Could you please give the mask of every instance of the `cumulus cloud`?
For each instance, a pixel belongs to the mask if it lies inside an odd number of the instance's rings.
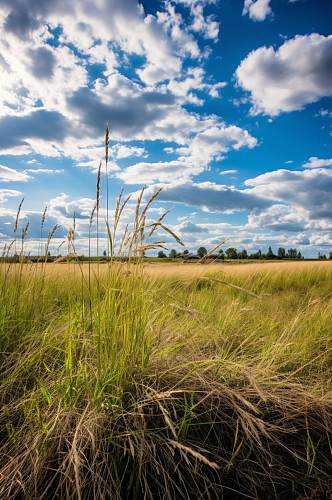
[[[41,232],[41,221],[42,213],[35,211],[21,211],[20,216],[18,230],[18,235],[29,220],[29,225],[28,232],[25,239],[34,240],[39,240]],[[16,211],[4,208],[0,208],[0,233],[2,233],[4,239],[12,239],[16,218]],[[44,234],[47,237],[48,232],[59,222],[58,219],[49,214],[48,214],[45,220],[43,228]],[[68,230],[63,226],[57,228],[55,235],[56,238],[65,238]]]
[[[228,170],[220,171],[219,174],[220,175],[222,176],[227,175],[235,174],[239,172],[238,170],[234,169],[230,169]]]
[[[268,208],[259,212],[253,212],[249,214],[247,228],[262,228],[282,232],[300,232],[305,230],[307,222],[306,213],[305,211],[298,208],[296,209],[287,205],[281,204],[275,204]]]
[[[254,193],[249,192],[224,185],[220,185],[212,182],[207,182],[195,183],[192,181],[161,185],[163,189],[158,197],[159,201],[163,201],[174,202],[200,208],[207,211],[233,213],[231,212],[259,209],[269,206],[271,202],[263,197]],[[152,191],[152,187],[147,192]]]
[[[0,80],[0,115],[23,113],[27,114],[37,107],[43,107],[48,110],[64,112],[66,96],[80,87],[88,83],[88,73],[86,69],[86,62],[76,54],[72,48],[62,45],[52,46],[46,43],[45,38],[51,34],[42,30],[28,41],[22,40],[10,34],[5,37],[0,37],[0,68],[6,72],[6,77]],[[1,25],[1,4],[0,6],[0,27]]]
[[[236,71],[237,84],[250,93],[253,114],[263,113],[272,116],[276,116],[280,113],[302,109],[307,104],[318,101],[322,97],[332,95],[332,35],[326,36],[314,33],[309,35],[298,36],[285,42],[277,49],[270,47],[261,47],[251,52],[241,63]]]
[[[160,182],[173,182],[176,180],[187,180],[199,174],[208,168],[210,164],[213,160],[221,160],[224,154],[233,149],[238,150],[243,147],[254,148],[258,142],[248,131],[235,126],[228,126],[221,124],[209,128],[195,135],[190,142],[189,146],[180,147],[176,151],[179,155],[176,160],[164,162],[141,162],[131,166],[122,171],[117,174],[119,178],[128,184],[132,184]]]
[[[207,233],[209,232],[208,228],[203,226],[204,225],[195,224],[189,221],[185,221],[187,222],[184,222],[178,226],[178,230],[182,233],[198,234]]]
[[[332,158],[328,159],[321,159],[317,157],[310,157],[308,161],[304,164],[303,163],[303,167],[308,168],[317,168],[328,167],[332,167]]]
[[[193,34],[197,33],[209,39],[217,39],[218,23],[210,16],[205,16],[204,9],[212,0],[183,2],[190,10],[191,16],[184,18],[178,10],[175,2],[166,2],[154,15],[146,14],[142,5],[136,0],[102,0],[98,2],[61,0],[46,2],[42,0],[0,0],[0,25],[6,36],[0,38],[0,66],[7,76],[0,81],[0,149],[3,154],[37,154],[56,157],[66,156],[88,166],[97,152],[96,143],[108,122],[111,126],[112,139],[127,142],[133,140],[154,140],[173,141],[184,146],[194,135],[218,123],[216,117],[197,115],[183,107],[187,103],[202,104],[202,94],[217,97],[227,82],[210,82],[203,70],[194,66],[194,59],[204,57]],[[124,143],[114,154],[115,159],[144,155],[142,149],[128,150]],[[139,63],[132,65],[137,76],[124,77],[119,71],[125,72],[133,54]],[[187,58],[191,59],[189,65],[182,65]],[[94,71],[98,64],[98,78]],[[5,129],[11,131],[3,135]]]
[[[244,3],[243,11],[242,15],[249,15],[250,19],[257,21],[264,21],[268,15],[272,15],[272,10],[270,6],[270,0],[245,0]]]
[[[252,179],[248,179],[245,183],[248,187],[251,194],[264,197],[272,200],[284,202],[292,206],[306,211],[306,215],[308,219],[332,219],[332,170],[325,168],[316,168],[299,171],[292,171],[285,169],[269,172]]]
[[[27,173],[23,172],[7,167],[3,165],[0,165],[0,180],[3,182],[27,181],[30,177]]]
[[[52,51],[45,47],[40,47],[36,49],[32,49],[29,51],[31,58],[32,65],[31,69],[34,76],[42,80],[46,79],[47,80],[51,79],[53,75],[54,69],[56,63],[56,59]]]
[[[157,182],[167,182],[175,179],[179,179],[188,176],[188,171],[185,171],[185,166],[184,162],[177,160],[167,162],[140,162],[129,167],[123,170],[116,175],[127,184],[149,184]],[[191,169],[190,173],[199,173],[199,169],[193,172]]]
[[[224,82],[219,82],[213,83],[205,81],[205,74],[203,68],[197,67],[190,67],[185,73],[176,79],[172,79],[167,86],[168,90],[178,98],[182,98],[184,102],[186,102],[197,105],[201,105],[205,102],[200,98],[199,98],[195,92],[199,91],[208,93],[211,97],[218,98],[221,89],[225,87],[228,83]]]
[[[73,219],[74,215],[78,219],[89,219],[93,208],[95,204],[95,199],[87,198],[81,198],[77,200],[70,200],[67,194],[63,194],[51,199],[48,204],[48,212],[59,220],[68,219]]]
[[[147,153],[145,148],[141,147],[132,146],[128,146],[123,144],[117,144],[111,148],[111,155],[115,157],[117,159],[122,159],[136,156],[137,157],[142,156],[146,156]]]
[[[64,171],[64,169],[58,169],[40,168],[29,168],[24,170],[25,174],[27,172],[33,174],[40,174],[51,175],[62,174]]]
[[[17,197],[22,195],[22,193],[20,191],[8,189],[0,189],[0,203],[5,203],[9,198],[13,197]]]
[[[194,137],[187,149],[182,149],[182,152],[190,157],[195,162],[207,164],[213,159],[222,159],[224,154],[231,150],[231,149],[238,150],[244,147],[251,149],[257,145],[257,139],[251,135],[248,131],[234,125],[228,126],[224,124],[220,124],[213,127],[208,128]]]
[[[145,66],[139,71],[140,77],[149,84],[174,76],[181,70],[181,56],[188,55],[195,57],[199,57],[199,49],[197,43],[185,27],[181,15],[174,10],[174,6],[170,2],[166,3],[162,12],[158,12],[154,15],[146,15],[142,5],[135,0],[102,0],[96,3],[89,0],[81,0],[75,3],[68,0],[55,0],[48,2],[41,0],[1,0],[0,7],[3,6],[4,30],[22,40],[26,40],[47,24],[54,26],[61,25],[63,30],[61,40],[79,47],[89,56],[90,49],[95,46],[96,42],[103,43],[112,40],[122,48],[125,52],[142,56],[146,58]],[[212,19],[208,19],[205,24],[209,30],[210,36],[215,36],[217,27]],[[98,54],[94,51],[94,58]]]
[[[104,127],[109,123],[113,140],[128,142],[134,140],[154,140],[173,141],[179,144],[186,144],[194,135],[203,131],[218,123],[218,118],[214,116],[199,116],[186,110],[173,94],[165,87],[156,89],[146,88],[116,72],[109,77],[107,83],[98,82],[95,89],[83,87],[72,93],[67,99],[67,116],[72,128],[66,130],[67,138],[61,146],[63,153],[81,161],[89,161],[99,153],[95,142],[103,135]],[[84,141],[84,147],[79,146],[76,140],[70,140],[70,133],[80,137],[80,142]]]
[[[190,7],[191,13],[193,17],[193,22],[190,28],[195,32],[201,33],[204,38],[208,39],[217,40],[219,32],[219,24],[212,15],[206,16],[204,14],[204,7],[208,4],[215,3],[215,0],[208,0],[204,1],[198,0],[177,0],[178,3],[182,3]]]
[[[330,118],[332,118],[332,111],[330,111],[327,109],[321,108],[318,112],[318,116]]]
[[[128,136],[132,138],[143,135],[146,128],[153,123],[165,117],[168,111],[170,105],[176,104],[173,94],[154,91],[139,92],[135,85],[130,83],[123,77],[118,76],[125,87],[109,85],[103,88],[99,95],[87,87],[83,87],[74,93],[68,99],[68,103],[71,109],[80,115],[85,126],[95,130],[99,135],[104,129],[106,124],[110,122],[112,127],[112,131],[114,135],[123,138]]]
[[[55,111],[38,110],[30,113],[17,116],[5,116],[0,119],[0,149],[4,150],[18,146],[22,146],[26,148],[27,152],[31,151],[30,140],[35,138],[42,139],[46,141],[57,141],[62,142],[65,138],[68,132],[71,127],[69,122],[59,113]]]

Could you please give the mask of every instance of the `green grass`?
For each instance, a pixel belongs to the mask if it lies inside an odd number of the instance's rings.
[[[0,295],[0,429],[0,498],[260,498],[329,498],[332,492],[331,473],[332,408],[331,387],[332,346],[332,268],[299,269],[275,265],[275,271],[248,271],[242,274],[221,272],[202,278],[192,277],[188,268],[188,278],[149,277],[140,265],[116,264],[93,267],[89,287],[86,264],[2,265]]]

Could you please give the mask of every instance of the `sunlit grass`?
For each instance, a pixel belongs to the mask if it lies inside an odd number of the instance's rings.
[[[197,277],[196,266],[187,266],[187,278],[152,274],[140,265],[116,264],[82,287],[82,275],[79,264],[26,265],[8,270],[8,264],[1,267],[2,279],[0,317],[1,367],[1,468],[0,497],[41,496],[116,498],[155,497],[188,498],[189,491],[209,489],[214,494],[249,491],[252,497],[262,498],[263,491],[295,491],[294,498],[329,488],[328,465],[331,459],[331,401],[330,397],[332,353],[331,331],[332,317],[332,269],[313,266],[309,269],[270,267],[268,272],[247,266],[247,273],[215,271]]]

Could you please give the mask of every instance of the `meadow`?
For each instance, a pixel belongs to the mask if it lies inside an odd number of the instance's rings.
[[[332,266],[330,262],[265,263],[240,265],[212,264],[146,264],[141,260],[135,262],[96,264],[74,262],[1,264],[0,313],[1,372],[0,377],[0,498],[140,499],[235,498],[330,498],[332,491],[331,467],[332,411],[331,378],[332,354]]]

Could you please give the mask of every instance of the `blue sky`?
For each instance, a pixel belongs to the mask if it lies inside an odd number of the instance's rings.
[[[167,222],[181,235],[190,251],[203,244],[209,248],[225,237],[228,245],[251,250],[296,246],[307,257],[332,250],[332,106],[332,37],[331,33],[332,5],[331,0],[167,0],[163,1],[111,0],[53,0],[0,0],[0,63],[2,74],[0,85],[0,234],[2,245],[11,241],[17,205],[24,195],[21,224],[30,220],[29,251],[37,252],[41,212],[48,206],[46,231],[56,223],[61,226],[53,243],[53,252],[64,239],[75,213],[77,218],[77,249],[86,253],[89,216],[94,204],[96,170],[103,155],[103,132],[108,121],[111,134],[110,190],[112,201],[122,188],[134,196],[144,184],[148,194],[163,187],[153,213],[156,217],[166,209],[171,209]],[[129,204],[124,214],[123,225],[132,218],[133,203]],[[175,246],[166,238],[168,248]]]

